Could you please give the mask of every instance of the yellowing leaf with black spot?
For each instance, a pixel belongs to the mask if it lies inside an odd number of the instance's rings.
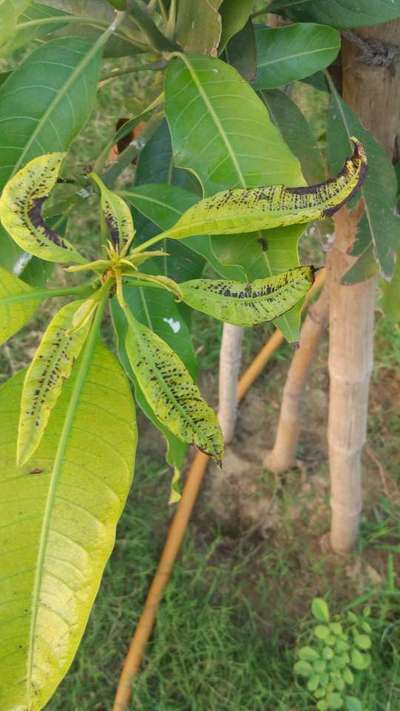
[[[44,260],[52,262],[84,262],[84,259],[66,239],[58,234],[45,223],[42,214],[43,204],[56,183],[63,158],[65,153],[50,153],[34,159],[12,177],[5,186],[0,201],[0,219],[4,227],[17,244],[26,251]]]
[[[195,309],[225,322],[244,327],[254,325],[275,319],[290,309],[305,296],[313,282],[314,276],[314,271],[312,267],[306,266],[293,269],[276,276],[256,280],[250,283],[246,283],[235,281],[198,279],[182,283],[179,286],[183,301]]]
[[[228,235],[286,226],[321,219],[335,213],[361,186],[367,170],[367,159],[362,144],[353,138],[354,148],[353,155],[345,163],[339,174],[334,178],[313,186],[287,187],[280,185],[251,188],[238,188],[221,191],[212,196],[200,201],[186,211],[173,227],[164,233],[166,237],[180,239],[193,235],[211,234],[216,235]]]
[[[6,341],[25,325],[33,315],[37,307],[39,301],[45,297],[36,295],[36,292],[26,283],[4,269],[0,266],[0,345]]]
[[[100,191],[102,212],[109,231],[111,241],[114,247],[119,253],[126,254],[133,239],[135,232],[132,215],[129,207],[123,199],[107,188],[101,179],[95,173],[91,173],[89,177],[95,182]]]
[[[37,448],[44,433],[51,413],[61,393],[64,382],[70,376],[74,362],[79,355],[87,337],[91,322],[91,318],[86,318],[84,322],[80,327],[76,327],[76,317],[88,303],[90,307],[92,299],[85,301],[76,301],[66,305],[54,316],[47,329],[31,364],[27,371],[23,387],[17,449],[17,461],[21,465],[28,461]],[[94,310],[90,310],[91,317]]]
[[[180,439],[194,445],[220,462],[223,455],[223,439],[221,430],[215,413],[204,400],[181,360],[161,338],[141,323],[137,322],[128,313],[129,328],[125,342],[127,354],[132,368],[146,399],[161,423]]]

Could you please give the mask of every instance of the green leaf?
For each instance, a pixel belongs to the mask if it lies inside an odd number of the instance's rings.
[[[260,25],[256,25],[257,61],[257,73],[254,85],[259,89],[273,89],[293,81],[305,78],[330,65],[336,57],[340,49],[340,35],[334,28],[311,23],[301,23],[279,28],[271,28]]]
[[[157,417],[179,438],[188,443],[193,444],[220,462],[223,455],[223,439],[216,415],[204,400],[181,360],[161,338],[128,314],[130,327],[126,339],[126,349],[133,370],[146,398]]]
[[[222,19],[222,31],[220,45],[220,51],[222,51],[231,38],[243,29],[249,18],[253,5],[253,0],[223,0],[220,10],[220,14]]]
[[[201,279],[188,281],[179,285],[183,300],[191,307],[225,322],[240,326],[251,326],[272,320],[286,312],[303,298],[313,283],[314,273],[312,267],[300,267],[276,276],[260,279],[250,283],[246,283],[223,280],[207,280]]]
[[[351,650],[351,664],[353,668],[360,671],[364,670],[368,668],[370,664],[370,657],[368,654],[364,654],[360,652],[356,649]]]
[[[364,145],[368,159],[368,171],[364,185],[359,193],[364,200],[365,212],[359,223],[356,239],[352,248],[352,255],[358,257],[356,264],[346,273],[343,282],[349,284],[364,280],[378,269],[374,264],[375,258],[384,277],[390,279],[393,274],[395,266],[395,253],[400,242],[400,219],[396,212],[397,200],[397,182],[394,170],[382,147],[377,143],[369,132],[365,130],[355,114],[332,88],[332,94],[328,128],[328,148],[330,161],[333,171],[339,165],[349,146],[349,137],[355,133]]]
[[[304,176],[309,184],[321,182],[325,179],[325,169],[320,152],[310,126],[304,115],[294,101],[282,90],[262,91],[262,97],[272,119],[282,135],[285,141],[293,153],[300,162]]]
[[[0,219],[7,232],[21,248],[34,255],[51,262],[85,262],[84,258],[80,255],[68,241],[59,235],[45,223],[41,213],[43,203],[57,182],[60,167],[65,155],[64,153],[52,153],[41,156],[30,161],[25,167],[21,169],[7,182],[0,199]]]
[[[218,10],[222,0],[185,0],[185,2],[178,2],[178,8],[176,26],[176,38],[180,45],[187,51],[214,55],[216,54],[221,35],[221,17]]]
[[[346,696],[345,699],[346,707],[346,711],[363,711],[363,707],[360,701],[357,697],[351,696]]]
[[[241,75],[246,81],[250,82],[254,81],[256,74],[257,63],[256,42],[254,26],[250,19],[244,27],[231,39],[225,49],[225,58]]]
[[[39,445],[47,426],[50,415],[62,391],[65,381],[70,377],[73,365],[79,355],[87,337],[93,313],[93,308],[88,312],[89,317],[80,325],[80,314],[83,307],[92,306],[93,299],[85,301],[77,301],[67,304],[58,311],[51,321],[44,334],[30,366],[27,371],[24,383],[21,402],[21,412],[18,436],[17,451],[17,460],[20,465],[24,465],[28,461]]]
[[[12,274],[0,267],[0,345],[6,341],[25,325],[28,322],[35,312],[40,299],[35,298],[35,290]]]
[[[13,34],[9,39],[6,49],[8,53],[26,45],[32,41],[44,38],[47,35],[62,28],[64,24],[63,19],[67,14],[55,8],[36,2],[30,2],[24,10],[18,17],[15,25]],[[48,23],[51,18],[54,22]]]
[[[342,29],[353,27],[370,26],[396,19],[400,17],[400,0],[358,0],[350,3],[346,0],[299,0],[274,0],[268,7],[268,11],[283,14],[293,20],[312,21],[323,23]]]
[[[369,636],[364,634],[358,634],[354,636],[354,641],[357,646],[358,647],[363,650],[367,650],[371,648],[371,640]]]
[[[339,709],[343,707],[343,701],[340,695],[336,693],[331,693],[327,696],[326,701],[328,706],[326,707],[329,709],[335,710]]]
[[[135,231],[131,212],[125,201],[118,195],[111,191],[94,172],[89,175],[99,188],[101,197],[101,207],[104,219],[107,225],[113,247],[121,254],[126,254],[134,237]]]
[[[302,659],[306,661],[314,661],[319,660],[319,655],[317,651],[311,647],[309,646],[304,646],[298,650],[298,656]]]
[[[307,684],[307,688],[310,692],[314,692],[318,687],[320,682],[320,678],[318,674],[312,674]]]
[[[313,671],[312,667],[308,662],[304,660],[299,660],[294,666],[294,672],[299,675],[302,676],[307,677],[312,675]]]
[[[131,485],[137,436],[134,409],[128,382],[114,357],[100,345],[88,365],[87,378],[82,371],[85,356],[77,364],[51,416],[47,431],[35,456],[27,467],[16,468],[15,454],[20,402],[24,373],[19,373],[0,389],[1,485],[1,517],[2,583],[0,593],[0,623],[7,634],[2,635],[0,643],[0,708],[36,711],[44,707],[70,666],[84,632],[92,605],[98,590],[103,570],[114,545],[115,529]]]
[[[332,215],[360,188],[364,179],[367,163],[362,144],[353,137],[354,150],[352,156],[345,163],[337,177],[313,186],[286,187],[282,185],[278,185],[254,188],[240,188],[225,190],[199,202],[187,210],[174,226],[165,232],[165,236],[174,239],[181,239],[194,234],[241,234],[246,227],[248,231],[263,230],[316,220]]]
[[[354,682],[354,676],[351,670],[348,667],[343,670],[342,675],[344,680],[347,685],[352,685]]]
[[[166,75],[166,111],[173,143],[175,163],[195,174],[201,183],[206,197],[228,187],[251,187],[265,184],[270,185],[282,183],[289,185],[304,184],[299,164],[290,152],[270,118],[264,105],[257,95],[233,68],[222,62],[205,57],[182,57],[170,63]],[[303,229],[297,228],[297,240],[290,242],[287,249],[286,231],[280,230],[281,242],[281,258],[279,268],[255,239],[246,244],[246,258],[259,269],[263,266],[263,272],[256,275],[251,269],[246,271],[246,278],[250,281],[256,278],[269,276],[299,266],[297,242]],[[291,313],[278,320],[277,325],[289,340],[299,340],[300,307],[296,307]],[[223,249],[230,249],[230,262],[223,261],[223,266],[239,268],[244,245],[237,244],[237,239],[225,237],[226,241]],[[214,250],[218,239],[212,238]],[[264,238],[260,231],[258,239]]]
[[[2,141],[0,138],[0,190],[9,178],[34,157],[53,151],[65,151],[85,124],[95,105],[101,55],[99,46],[90,44],[77,38],[61,38],[49,42],[32,52],[0,88],[0,120]]]
[[[0,15],[1,19],[0,30],[0,56],[3,55],[9,51],[9,46],[15,32],[19,15],[29,6],[31,0],[0,0]]]
[[[311,609],[313,615],[315,619],[316,619],[320,622],[327,623],[330,621],[330,617],[329,608],[326,602],[323,598],[314,598],[312,602]],[[323,628],[328,630],[329,634],[329,628]]]

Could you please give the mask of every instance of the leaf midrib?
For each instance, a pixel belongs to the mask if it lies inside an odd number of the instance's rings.
[[[322,52],[326,52],[335,49],[339,49],[339,44],[331,47],[325,47],[305,52],[300,52],[295,54],[289,55],[281,55],[275,59],[258,64],[258,68],[262,68],[266,66],[269,66],[276,63],[287,61],[301,57],[310,55]]]

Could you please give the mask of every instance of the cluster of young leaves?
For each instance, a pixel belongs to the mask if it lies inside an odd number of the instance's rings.
[[[318,623],[310,633],[308,644],[298,649],[297,655],[299,659],[294,666],[294,672],[307,680],[307,688],[314,698],[318,711],[327,711],[344,708],[348,711],[363,711],[359,698],[348,693],[356,681],[357,672],[366,671],[372,660],[368,651],[371,647],[371,628],[368,622],[370,611],[366,608],[360,617],[349,610],[346,615],[336,615],[332,621],[326,600],[316,597],[312,602],[311,611]]]

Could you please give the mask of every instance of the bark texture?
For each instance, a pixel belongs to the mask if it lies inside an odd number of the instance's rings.
[[[332,520],[331,529],[331,545],[335,552],[346,553],[353,547],[357,536],[362,505],[361,474],[361,453],[366,437],[369,381],[373,363],[374,312],[377,279],[373,278],[353,286],[341,286],[341,278],[355,261],[346,253],[354,239],[362,209],[351,213],[344,207],[336,217],[336,240],[330,256],[330,352],[329,356],[330,396],[328,435],[330,467]],[[399,133],[400,72],[398,63],[390,60],[388,45],[400,45],[400,21],[358,31],[357,35],[347,32],[343,47],[343,97],[359,116],[362,122],[392,157],[396,149]]]
[[[329,308],[329,291],[325,285],[317,301],[310,307],[301,330],[299,347],[293,356],[284,388],[275,442],[272,450],[267,452],[264,463],[269,470],[275,473],[281,473],[296,465],[296,453],[302,418],[301,411],[303,395],[311,363],[317,351],[321,336],[328,322]]]
[[[221,346],[219,364],[219,409],[218,414],[225,444],[230,443],[233,439],[237,415],[237,407],[238,403],[237,392],[238,382],[241,360],[243,332],[243,328],[229,324],[224,324]]]

